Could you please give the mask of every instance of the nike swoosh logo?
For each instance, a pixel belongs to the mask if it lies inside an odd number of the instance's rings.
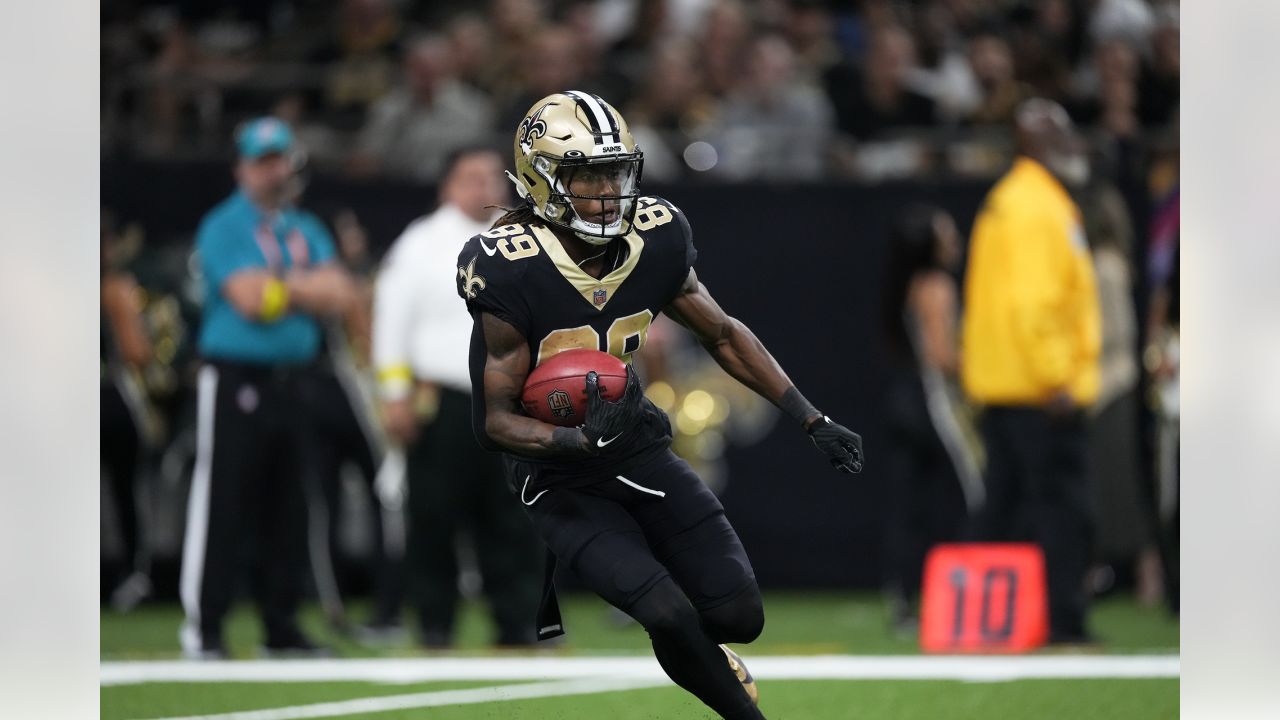
[[[602,448],[606,446],[614,441],[620,437],[624,433],[619,433],[612,438],[606,441],[602,438],[598,438],[597,443],[598,447]]]
[[[488,256],[493,256],[497,251],[496,246],[495,248],[491,248],[484,243],[482,239],[479,242],[482,248]]]

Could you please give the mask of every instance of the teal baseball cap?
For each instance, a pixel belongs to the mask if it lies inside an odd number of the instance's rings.
[[[288,125],[280,119],[268,116],[252,120],[244,124],[236,134],[236,142],[239,154],[242,159],[256,159],[272,153],[286,153],[294,147],[294,136]]]

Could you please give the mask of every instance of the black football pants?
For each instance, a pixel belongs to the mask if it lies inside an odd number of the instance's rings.
[[[885,508],[885,530],[884,541],[886,590],[902,610],[909,610],[918,599],[926,554],[934,544],[958,539],[962,535],[966,518],[964,499],[955,469],[930,415],[920,375],[916,370],[897,371],[886,388],[885,421],[889,441],[883,451],[883,463],[888,496]]]
[[[581,488],[551,488],[535,495],[527,490],[520,497],[548,547],[593,591],[640,623],[650,635],[656,658],[672,680],[728,720],[764,718],[745,693],[717,644],[751,642],[762,632],[764,621],[762,600],[752,568],[738,536],[725,517],[721,503],[683,460],[669,451],[624,473]]]
[[[313,382],[307,384],[308,395],[307,406],[311,411],[314,442],[311,455],[311,476],[315,478],[320,497],[311,494],[309,530],[310,550],[318,594],[331,620],[347,621],[340,594],[342,587],[339,569],[338,514],[340,510],[341,470],[347,461],[355,465],[367,483],[372,509],[370,516],[374,537],[371,568],[373,572],[374,608],[371,623],[375,625],[398,624],[404,591],[404,553],[389,550],[382,506],[373,488],[382,452],[365,423],[378,421],[356,414],[365,412],[343,382],[355,382],[355,378],[343,379],[337,375],[344,370],[326,370],[317,371]]]
[[[1087,433],[1083,411],[1056,417],[1039,408],[995,406],[986,409],[980,422],[988,461],[986,503],[973,528],[974,539],[994,541],[1028,541],[1037,543],[1044,553],[1047,573],[1051,635],[1070,638],[1084,635],[1087,600],[1084,578],[1092,555],[1093,521],[1087,471]]]
[[[216,362],[203,365],[198,375],[196,463],[189,498],[179,593],[187,616],[180,637],[188,654],[223,649],[223,620],[235,596],[243,567],[250,564],[253,594],[261,611],[268,648],[296,647],[301,638],[295,619],[306,568],[306,511],[301,475],[309,435],[308,414],[302,406],[300,389],[310,371]]]

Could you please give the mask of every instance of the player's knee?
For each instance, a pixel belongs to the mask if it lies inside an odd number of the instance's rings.
[[[670,578],[665,578],[647,591],[631,605],[627,612],[644,627],[651,637],[680,635],[698,630],[699,622],[698,614],[690,604],[684,594]]]
[[[765,622],[762,599],[758,588],[752,586],[731,600],[701,613],[704,630],[718,643],[748,643],[754,641],[762,633]]]

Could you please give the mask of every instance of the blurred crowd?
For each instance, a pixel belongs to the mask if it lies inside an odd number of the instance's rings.
[[[102,147],[104,155],[153,158],[228,157],[230,130],[249,117],[272,113],[293,125],[316,168],[358,176],[387,175],[434,182],[449,151],[479,141],[505,146],[510,132],[535,99],[570,87],[600,94],[625,114],[646,154],[646,177],[657,181],[914,177],[941,173],[994,177],[1013,155],[1005,129],[1018,102],[1033,95],[1059,101],[1103,153],[1119,142],[1155,142],[1176,129],[1179,98],[1179,18],[1176,0],[498,0],[483,3],[362,0],[187,1],[122,0],[102,7]]]

